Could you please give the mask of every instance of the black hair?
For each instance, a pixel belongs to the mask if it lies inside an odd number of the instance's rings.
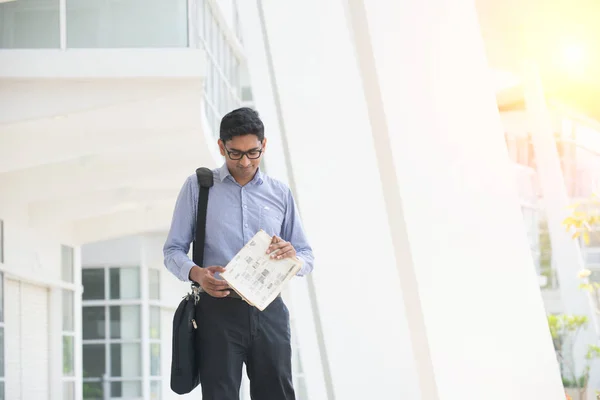
[[[253,134],[257,136],[259,141],[262,142],[264,138],[264,126],[262,121],[259,116],[258,112],[248,107],[243,107],[230,112],[223,117],[220,124],[220,138],[224,143],[236,136],[241,136],[249,134]]]

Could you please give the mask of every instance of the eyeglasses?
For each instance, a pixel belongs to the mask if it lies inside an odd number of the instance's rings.
[[[239,151],[235,150],[231,151],[225,147],[224,147],[228,155],[231,160],[240,160],[245,156],[249,159],[254,160],[252,159],[257,159],[261,156],[263,149],[255,149],[244,152]]]

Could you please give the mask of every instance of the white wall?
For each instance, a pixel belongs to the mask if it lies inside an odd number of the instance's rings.
[[[5,323],[6,379],[6,399],[44,398],[54,400],[62,399],[62,382],[57,380],[62,376],[63,357],[62,348],[62,310],[61,301],[51,301],[50,292],[65,289],[75,290],[75,329],[81,320],[77,312],[77,296],[81,293],[76,276],[74,285],[62,282],[61,271],[61,245],[72,243],[72,235],[67,230],[50,227],[31,229],[27,206],[2,198],[0,202],[0,217],[4,222],[4,263],[0,265],[0,270],[4,272],[6,289],[4,296]],[[80,350],[75,350],[75,366],[80,365]],[[78,250],[75,249],[75,271],[78,271],[79,259]],[[80,379],[80,373],[76,373],[76,379]],[[77,384],[77,392],[82,392]],[[58,375],[53,372],[58,369]]]
[[[264,8],[291,155],[291,160],[306,229],[315,250],[316,265],[313,273],[335,398],[342,399],[383,398],[400,398],[415,399],[419,396],[411,346],[401,300],[399,280],[394,268],[394,259],[367,113],[360,86],[360,78],[354,59],[342,2],[328,1],[283,2],[264,0]],[[328,396],[323,387],[308,387],[310,399],[324,399]],[[295,307],[309,307],[307,303],[294,302]],[[318,370],[310,363],[309,372]]]
[[[347,27],[345,1],[283,2],[264,0],[284,116],[290,139],[291,157],[305,222],[318,260],[314,274],[336,399],[376,398],[445,399],[563,398],[560,379],[523,225],[513,172],[507,156],[473,3],[442,1],[434,3],[369,0],[366,12],[359,8],[364,2],[351,2],[350,10],[359,28],[355,41],[362,71],[358,71],[353,45]],[[482,284],[481,275],[492,272],[497,279]],[[515,323],[528,329],[513,329]]]

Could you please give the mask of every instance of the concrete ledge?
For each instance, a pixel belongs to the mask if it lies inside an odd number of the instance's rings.
[[[0,78],[155,78],[203,78],[206,74],[206,56],[204,50],[187,48],[173,49],[87,49],[49,50],[45,49],[29,50],[0,50]]]

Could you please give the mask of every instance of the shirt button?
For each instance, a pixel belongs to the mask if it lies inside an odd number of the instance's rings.
[[[246,209],[247,207],[247,205],[243,205],[243,208]]]
[[[248,224],[243,225],[247,228],[248,228]]]

